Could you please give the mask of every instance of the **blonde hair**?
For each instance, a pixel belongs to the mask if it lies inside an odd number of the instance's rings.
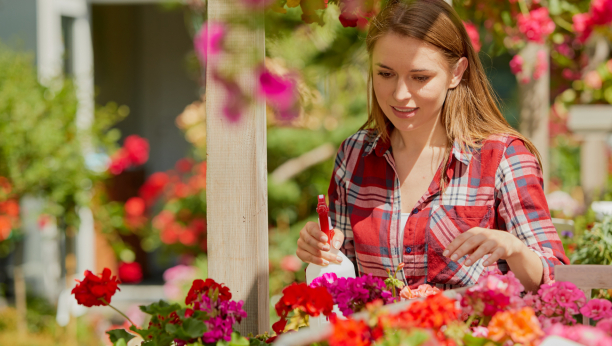
[[[449,67],[455,66],[461,57],[467,57],[468,66],[459,85],[448,90],[441,114],[441,120],[445,126],[448,141],[447,150],[443,163],[443,170],[440,183],[444,187],[450,147],[454,141],[458,141],[462,149],[468,151],[480,147],[483,141],[493,134],[505,134],[517,137],[523,141],[530,152],[536,156],[541,165],[541,157],[535,146],[525,137],[510,126],[498,108],[492,89],[476,52],[461,20],[452,7],[443,0],[391,0],[383,10],[371,21],[366,40],[366,45],[370,58],[368,82],[368,119],[361,129],[375,129],[386,140],[390,140],[387,128],[393,126],[383,112],[375,97],[372,80],[373,72],[371,59],[374,46],[380,38],[388,33],[392,33],[421,40],[438,48],[448,62]]]

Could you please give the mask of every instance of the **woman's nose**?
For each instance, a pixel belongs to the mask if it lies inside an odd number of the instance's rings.
[[[402,101],[411,98],[411,94],[409,90],[409,87],[407,82],[401,79],[398,79],[394,93],[394,98],[398,101]]]

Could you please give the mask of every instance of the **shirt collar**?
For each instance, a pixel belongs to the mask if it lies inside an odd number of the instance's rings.
[[[363,156],[366,156],[374,152],[377,156],[382,157],[390,149],[391,145],[389,139],[385,140],[382,139],[382,135],[375,132],[371,131],[366,139],[368,143],[364,151]],[[452,155],[459,161],[468,166],[473,155],[470,151],[466,151],[461,148],[459,141],[455,140],[453,144],[452,151]],[[390,134],[392,127],[388,129]]]

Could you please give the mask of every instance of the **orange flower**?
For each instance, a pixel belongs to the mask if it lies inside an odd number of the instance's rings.
[[[425,297],[431,295],[435,295],[441,291],[437,287],[433,287],[427,284],[419,285],[416,290],[410,290],[409,286],[405,286],[400,292],[400,297],[407,299],[413,299],[421,297]]]
[[[509,340],[527,346],[535,345],[537,340],[544,335],[539,322],[532,308],[530,307],[525,307],[519,310],[510,310],[498,313],[494,315],[488,326],[489,332],[488,337],[497,342],[504,343]]]
[[[330,346],[367,346],[371,345],[370,334],[370,328],[362,321],[357,321],[350,318],[346,320],[338,319],[332,320],[334,329],[329,341]]]

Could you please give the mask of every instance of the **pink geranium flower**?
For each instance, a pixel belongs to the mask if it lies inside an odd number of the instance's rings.
[[[590,71],[585,75],[584,80],[586,86],[592,89],[599,89],[603,86],[603,81],[601,77],[597,71]]]
[[[596,25],[606,25],[612,23],[612,0],[592,0],[591,5],[592,22]]]
[[[517,74],[523,71],[523,67],[524,61],[521,55],[515,55],[511,60],[509,64],[510,66],[511,72],[516,75]]]
[[[535,80],[538,80],[548,69],[548,59],[547,61],[548,56],[544,50],[540,50],[539,52],[538,50],[537,56],[536,63],[533,76]]]
[[[573,16],[573,27],[574,31],[578,34],[578,40],[582,43],[586,42],[586,41],[590,36],[593,30],[592,27],[593,24],[591,14],[587,13],[581,13]]]
[[[481,46],[480,38],[478,30],[475,25],[469,22],[463,22],[463,23],[470,38],[472,45],[476,52],[480,51],[482,44]]]
[[[519,31],[530,41],[538,43],[544,43],[544,39],[555,30],[555,23],[550,19],[547,7],[542,7],[535,10],[533,10],[526,16],[522,14],[518,14],[518,23]]]
[[[597,328],[585,325],[566,326],[560,323],[558,323],[544,329],[547,336],[556,335],[579,343],[583,345],[596,346],[607,346],[612,345],[612,338],[603,331]]]
[[[598,320],[612,317],[612,304],[610,301],[602,299],[593,299],[588,302],[580,309],[580,313],[589,318],[594,320]]]
[[[226,93],[225,103],[222,109],[222,113],[230,122],[234,123],[238,121],[248,105],[248,99],[236,82],[227,78],[223,77],[216,72],[213,76],[214,80],[220,84],[224,89]]]
[[[597,324],[596,327],[601,330],[604,331],[609,334],[612,335],[612,317],[608,317],[608,318],[601,319]]]
[[[260,72],[258,80],[259,80],[259,91],[267,100],[280,109],[285,109],[291,106],[295,100],[295,83],[292,79],[274,74],[265,69]]]
[[[221,23],[208,21],[204,23],[199,31],[194,38],[194,46],[197,54],[201,61],[204,62],[222,52],[223,48],[223,40],[226,34],[226,27]]]
[[[297,84],[293,77],[281,76],[273,73],[266,69],[261,69],[258,76],[259,84],[259,94],[267,100],[269,105],[276,109],[278,117],[282,120],[290,120],[296,118],[299,114],[298,92],[296,86]]]
[[[281,270],[282,269],[291,272],[296,272],[301,269],[302,265],[302,262],[297,256],[293,255],[284,256],[280,263]]]

